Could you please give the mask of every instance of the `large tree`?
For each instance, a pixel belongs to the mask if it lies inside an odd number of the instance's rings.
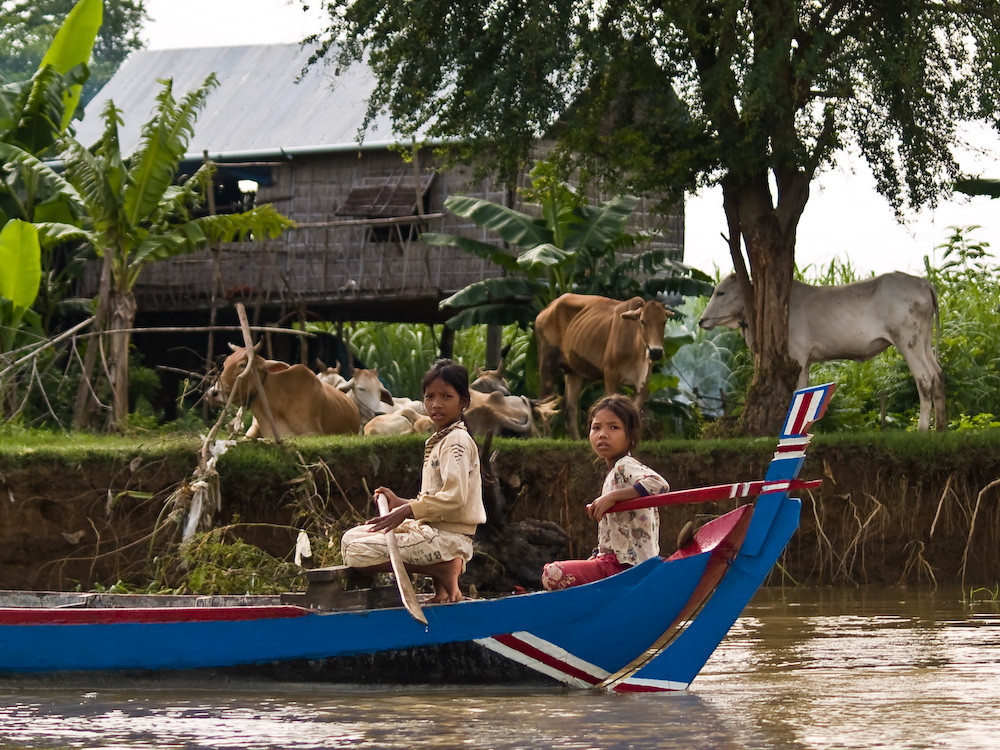
[[[342,63],[367,58],[378,79],[369,114],[385,108],[401,131],[463,140],[480,158],[490,158],[507,178],[527,163],[538,136],[557,135],[571,164],[623,191],[657,191],[669,197],[710,184],[722,185],[725,233],[749,303],[748,338],[752,343],[756,371],[747,396],[743,423],[751,434],[771,434],[784,415],[799,369],[787,354],[788,298],[793,274],[796,230],[814,177],[848,147],[856,148],[872,167],[878,188],[897,212],[934,203],[959,172],[954,156],[961,121],[983,120],[998,125],[997,73],[1000,62],[1000,17],[995,0],[625,0],[595,4],[589,0],[467,0],[327,0],[331,18],[316,54]],[[830,217],[832,230],[851,217]]]
[[[11,2],[0,2],[0,77],[9,81],[17,81],[29,78],[35,71],[62,21],[76,4],[78,0],[15,0]],[[112,76],[128,55],[143,46],[139,33],[148,18],[142,0],[104,0],[103,18],[90,61],[90,76],[83,88],[81,106],[85,105]]]

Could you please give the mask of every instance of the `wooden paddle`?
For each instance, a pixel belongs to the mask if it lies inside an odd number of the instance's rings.
[[[427,620],[419,604],[408,573],[402,561],[398,547],[394,529],[389,529],[385,534],[390,563],[395,578],[402,602],[407,610],[415,620],[427,626]],[[376,495],[376,502],[380,516],[386,516],[389,512],[388,500],[385,495],[381,492]]]

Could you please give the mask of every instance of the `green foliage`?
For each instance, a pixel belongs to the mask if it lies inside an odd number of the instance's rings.
[[[15,219],[8,222],[0,231],[0,353],[8,351],[13,347],[16,336],[29,309],[37,296],[41,277],[40,257],[41,253],[36,229],[30,223]]]
[[[143,46],[139,33],[148,18],[142,0],[105,0],[98,2],[79,3],[75,0],[17,0],[0,5],[0,47],[4,52],[0,65],[0,80],[15,81],[27,79],[38,68],[61,24],[75,6],[84,5],[89,14],[94,6],[103,6],[103,17],[99,19],[100,27],[97,32],[90,63],[90,75],[81,92],[80,104],[84,106],[110,78],[128,55]]]
[[[440,354],[440,341],[435,337],[433,328],[423,325],[380,323],[369,323],[356,326],[351,333],[351,344],[358,357],[369,368],[378,367],[379,375],[393,395],[417,399],[421,398],[420,386],[423,376]],[[514,325],[503,327],[502,337],[507,353],[504,360],[504,370],[516,391],[521,393],[533,335]],[[486,360],[486,327],[478,325],[455,332],[454,360],[467,368],[471,378],[476,378],[476,368],[484,367]]]
[[[707,331],[696,325],[708,301],[708,297],[687,297],[677,308],[679,316],[667,321],[665,337],[684,343],[658,368],[663,372],[671,374],[676,378],[677,384],[673,399],[690,407],[696,407],[699,413],[707,418],[716,417],[724,415],[725,394],[733,391],[733,373],[735,354],[731,347],[737,343],[726,333],[734,333],[730,329],[718,328]]]
[[[452,195],[445,202],[445,209],[469,219],[485,230],[496,232],[503,241],[503,247],[453,235],[427,233],[420,238],[430,245],[452,245],[495,263],[511,275],[475,282],[440,302],[443,310],[461,310],[447,322],[455,330],[475,324],[517,324],[527,328],[546,305],[562,294],[570,291],[621,299],[667,292],[690,294],[709,291],[708,277],[667,257],[664,250],[642,246],[651,238],[629,234],[626,224],[638,205],[636,197],[618,196],[594,208],[567,183],[560,179],[554,164],[540,160],[531,171],[532,185],[521,192],[526,203],[538,205],[540,218],[481,198]]]
[[[70,137],[62,141],[67,180],[78,192],[84,219],[82,227],[51,223],[41,225],[46,236],[86,242],[104,262],[106,283],[98,300],[96,322],[99,331],[112,333],[108,358],[112,395],[112,425],[122,422],[127,412],[129,334],[136,312],[133,289],[144,267],[149,263],[202,249],[211,240],[222,242],[245,238],[263,240],[275,237],[293,223],[266,205],[243,213],[220,216],[197,216],[212,185],[213,164],[205,163],[190,178],[177,182],[179,162],[185,156],[198,114],[217,82],[213,73],[197,88],[175,99],[171,80],[163,80],[151,118],[143,126],[137,151],[127,157],[120,152],[118,130],[122,122],[120,112],[110,100],[103,111],[104,130],[98,143],[88,149]]]

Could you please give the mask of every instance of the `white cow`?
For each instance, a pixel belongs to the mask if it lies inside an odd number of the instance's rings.
[[[338,390],[349,395],[358,407],[363,426],[367,425],[370,420],[380,414],[390,414],[407,408],[422,416],[427,415],[423,402],[403,397],[394,397],[378,377],[378,367],[371,369],[355,369],[352,378],[344,381],[337,386]]]
[[[946,429],[944,385],[943,374],[932,344],[933,329],[938,315],[937,292],[928,281],[898,271],[845,285],[816,287],[793,280],[789,304],[789,355],[801,365],[798,388],[808,385],[809,367],[812,363],[835,359],[868,360],[893,345],[900,351],[914,376],[920,400],[919,430],[928,430],[932,405],[937,430]],[[748,336],[744,312],[744,302],[736,276],[732,273],[717,286],[699,322],[702,328],[711,329],[719,325],[740,329]]]
[[[391,394],[378,378],[377,366],[373,369],[355,369],[352,378],[337,386],[338,390],[351,396],[358,408],[363,426],[376,415],[393,411],[393,403]]]
[[[394,412],[377,414],[364,425],[363,431],[365,436],[376,436],[399,435],[424,432],[434,432],[434,426],[428,417],[408,408],[402,408]]]

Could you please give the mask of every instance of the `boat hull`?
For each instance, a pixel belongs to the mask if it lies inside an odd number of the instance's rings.
[[[368,663],[367,658],[452,653],[476,656],[465,667],[465,675],[452,675],[447,681],[472,682],[478,677],[506,679],[479,666],[500,657],[512,674],[531,674],[572,686],[629,692],[683,690],[690,684],[768,574],[798,525],[800,502],[787,495],[800,470],[809,438],[804,430],[822,414],[833,388],[829,384],[797,392],[764,481],[732,485],[734,498],[752,484],[760,495],[755,503],[743,505],[701,527],[690,544],[667,559],[656,557],[609,578],[569,589],[425,606],[426,626],[401,607],[330,612],[287,604],[224,604],[220,606],[192,606],[194,598],[142,597],[106,600],[81,594],[76,606],[46,606],[46,595],[37,595],[35,606],[0,606],[0,675],[100,675],[257,673],[303,679],[344,669],[344,664]],[[675,501],[677,492],[646,499],[652,505]],[[363,677],[348,666],[351,682]],[[149,606],[150,600],[173,604],[169,606]]]

